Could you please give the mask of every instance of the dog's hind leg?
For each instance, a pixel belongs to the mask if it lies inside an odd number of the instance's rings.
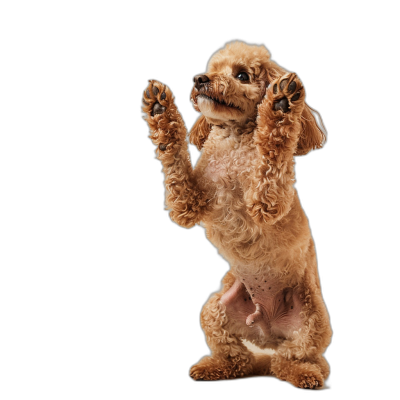
[[[253,374],[253,365],[255,360],[253,354],[245,347],[240,338],[224,329],[224,323],[226,322],[225,307],[219,300],[221,296],[218,294],[212,297],[203,309],[201,317],[202,326],[206,336],[207,342],[213,355],[204,358],[197,364],[193,366],[190,371],[190,376],[196,380],[210,380],[229,379],[247,376]]]
[[[253,353],[243,344],[239,336],[225,329],[228,320],[225,311],[226,307],[220,300],[223,294],[233,285],[235,279],[229,272],[224,280],[224,287],[221,292],[213,295],[203,308],[201,315],[201,323],[206,336],[207,342],[212,352],[211,356],[205,357],[190,369],[190,376],[196,380],[212,380],[229,379],[253,375],[255,360]],[[258,367],[258,372],[262,371],[261,363]]]
[[[287,381],[300,388],[320,388],[329,374],[329,366],[322,354],[330,342],[332,333],[330,326],[328,314],[319,289],[319,284],[310,284],[310,280],[307,281],[301,295],[303,302],[302,313],[304,317],[302,327],[293,334],[292,338],[286,340],[280,344],[272,358],[271,367],[271,373],[278,378]]]
[[[167,207],[171,210],[170,217],[180,225],[189,228],[201,220],[206,208],[207,200],[204,193],[197,188],[196,179],[193,173],[186,137],[187,131],[182,118],[175,104],[172,93],[168,87],[157,81],[151,80],[143,95],[143,109],[151,132],[150,137],[157,146],[157,156],[162,162],[165,175],[165,183],[167,191],[166,201]]]
[[[282,380],[287,381],[300,388],[311,389],[316,389],[322,387],[326,378],[329,374],[329,366],[324,357],[320,356],[311,360],[306,361],[302,360],[289,360],[278,355],[272,358],[271,369],[273,375]]]

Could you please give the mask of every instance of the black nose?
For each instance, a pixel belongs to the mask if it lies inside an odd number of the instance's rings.
[[[209,78],[205,75],[198,75],[194,77],[194,80],[196,89],[200,89],[200,88],[204,83],[209,82]]]

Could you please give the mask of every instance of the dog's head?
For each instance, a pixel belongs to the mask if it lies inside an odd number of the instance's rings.
[[[190,134],[190,141],[201,149],[208,136],[213,124],[234,123],[242,124],[249,120],[255,119],[257,115],[257,106],[262,100],[271,81],[283,75],[286,71],[271,60],[268,50],[263,46],[251,46],[241,42],[233,42],[215,54],[209,62],[207,73],[194,77],[194,85],[191,95],[194,108],[202,114],[193,127]],[[325,135],[318,125],[309,107],[305,105],[302,115],[302,131],[299,138],[296,155],[302,155],[307,153],[312,149],[322,147],[325,140]]]

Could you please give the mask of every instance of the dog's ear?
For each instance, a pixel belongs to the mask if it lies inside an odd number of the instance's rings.
[[[189,139],[190,143],[194,144],[200,151],[208,137],[211,130],[211,124],[208,123],[206,119],[202,114],[197,120],[191,129]]]
[[[296,150],[295,155],[304,155],[313,149],[317,149],[322,147],[326,140],[325,128],[321,118],[317,112],[306,104],[305,104],[303,112],[301,117],[302,131],[300,135]],[[319,118],[324,130],[320,128],[312,112],[313,111],[318,114]]]
[[[271,82],[285,74],[287,71],[285,70],[272,60],[268,60],[267,64],[265,66],[265,71],[264,80],[266,80],[266,86],[268,86]]]

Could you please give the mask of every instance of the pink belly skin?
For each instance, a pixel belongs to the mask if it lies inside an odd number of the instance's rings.
[[[241,331],[248,332],[245,336],[250,339],[257,337],[261,334],[267,340],[275,338],[290,338],[294,331],[298,330],[301,326],[301,319],[300,315],[301,307],[301,303],[297,288],[283,287],[277,281],[261,277],[246,276],[237,278],[233,286],[222,296],[220,301],[226,306],[226,313],[229,321],[239,325]],[[253,335],[251,331],[256,327],[257,334]]]

